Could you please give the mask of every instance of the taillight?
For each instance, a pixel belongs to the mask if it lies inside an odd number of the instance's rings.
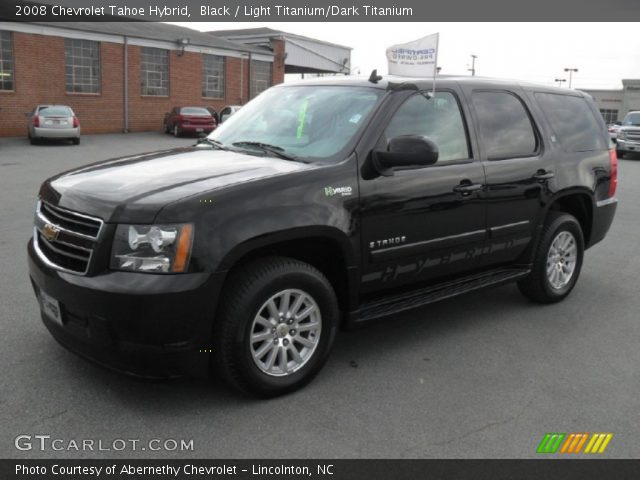
[[[76,128],[80,126],[78,118],[74,116],[73,119],[73,128]]]
[[[40,126],[40,122],[39,117],[38,115],[34,115],[33,119],[33,123],[34,127],[38,127]]]
[[[615,149],[609,149],[610,167],[610,180],[608,196],[609,198],[614,197],[617,188],[618,180],[618,163],[616,151]]]

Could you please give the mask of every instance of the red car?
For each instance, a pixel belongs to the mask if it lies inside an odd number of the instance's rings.
[[[169,113],[165,114],[164,121],[164,128],[166,133],[172,133],[177,137],[184,133],[199,134],[207,134],[214,130],[217,126],[215,119],[206,108],[198,107],[174,107]]]

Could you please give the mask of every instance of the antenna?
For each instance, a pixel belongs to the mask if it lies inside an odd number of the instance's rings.
[[[371,73],[371,74],[368,80],[370,82],[376,84],[382,79],[382,76],[378,75],[377,73],[377,69],[374,69]]]

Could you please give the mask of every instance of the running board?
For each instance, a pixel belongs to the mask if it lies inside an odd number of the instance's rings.
[[[513,281],[527,276],[531,270],[527,268],[504,268],[484,272],[428,287],[388,297],[363,304],[359,309],[352,314],[350,323],[358,324],[426,305],[462,294],[483,288]]]

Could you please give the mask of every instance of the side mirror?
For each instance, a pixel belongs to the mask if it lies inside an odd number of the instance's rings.
[[[428,137],[416,135],[404,135],[390,139],[386,151],[373,151],[373,164],[380,174],[386,176],[393,176],[395,167],[422,167],[435,164],[438,160],[439,152],[437,145]]]

